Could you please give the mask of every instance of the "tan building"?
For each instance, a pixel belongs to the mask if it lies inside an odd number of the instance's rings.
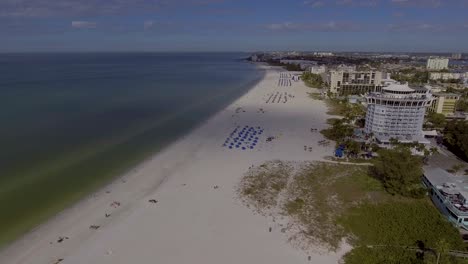
[[[381,90],[382,86],[382,72],[376,71],[364,71],[360,72],[356,71],[331,71],[329,76],[330,92],[334,94],[344,95],[359,94],[364,94],[370,92],[377,92]]]
[[[451,93],[434,93],[433,96],[434,99],[428,109],[431,112],[438,113],[446,115],[450,115],[454,113],[455,113],[456,108],[456,104],[460,97],[459,95]]]

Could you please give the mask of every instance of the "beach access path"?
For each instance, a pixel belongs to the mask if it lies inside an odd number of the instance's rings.
[[[266,72],[264,78],[248,92],[193,131],[118,179],[37,228],[0,252],[0,263],[36,264],[61,263],[79,264],[86,263],[104,264],[153,263],[175,264],[186,263],[236,263],[337,263],[347,248],[335,253],[311,253],[296,249],[287,241],[288,235],[281,232],[281,228],[266,217],[256,214],[238,199],[236,189],[243,175],[250,166],[276,159],[294,161],[322,160],[333,153],[333,143],[329,145],[317,144],[324,138],[318,131],[326,127],[327,109],[323,102],[309,98],[307,93],[314,89],[306,87],[302,81],[292,81],[292,86],[277,86],[282,68],[261,66]],[[261,127],[264,131],[253,149],[228,148],[222,144],[237,126]],[[270,96],[278,92],[288,98],[277,103],[266,103]],[[311,127],[318,130],[311,133]],[[270,142],[266,137],[274,137]]]

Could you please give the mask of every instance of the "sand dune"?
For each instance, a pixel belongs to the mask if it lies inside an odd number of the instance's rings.
[[[192,132],[106,187],[49,221],[4,250],[0,256],[0,263],[54,263],[62,258],[61,263],[178,263],[307,263],[309,254],[312,259],[310,263],[336,263],[343,253],[316,254],[296,249],[287,241],[288,236],[280,231],[280,226],[264,216],[255,214],[237,199],[235,189],[243,175],[251,165],[274,159],[291,160],[320,160],[332,154],[333,146],[319,146],[317,142],[323,138],[319,132],[311,133],[310,128],[326,128],[326,108],[323,102],[310,100],[307,95],[310,90],[301,82],[292,82],[292,86],[278,86],[281,69],[263,66],[267,72],[264,79],[247,93]],[[243,127],[247,125],[265,129],[254,149],[231,149],[222,146],[229,134],[238,126]],[[266,103],[269,97],[279,92],[286,97],[273,103]],[[313,147],[312,152],[304,151],[304,145]],[[276,137],[270,143],[265,140],[270,136]],[[59,237],[69,237],[58,244]],[[92,224],[98,229],[89,229]]]

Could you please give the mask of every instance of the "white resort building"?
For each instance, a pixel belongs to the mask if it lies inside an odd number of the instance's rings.
[[[377,140],[381,143],[388,144],[391,138],[398,139],[400,142],[409,143],[416,141],[423,143],[427,143],[422,134],[422,129],[426,107],[430,105],[432,100],[432,95],[426,88],[415,89],[411,88],[406,84],[394,84],[382,88],[382,92],[371,92],[366,95],[367,103],[367,110],[365,126],[365,132],[368,134],[373,133]]]

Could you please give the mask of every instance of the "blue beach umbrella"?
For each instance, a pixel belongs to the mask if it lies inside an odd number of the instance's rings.
[[[232,149],[234,147],[230,146],[229,145],[229,149]]]

